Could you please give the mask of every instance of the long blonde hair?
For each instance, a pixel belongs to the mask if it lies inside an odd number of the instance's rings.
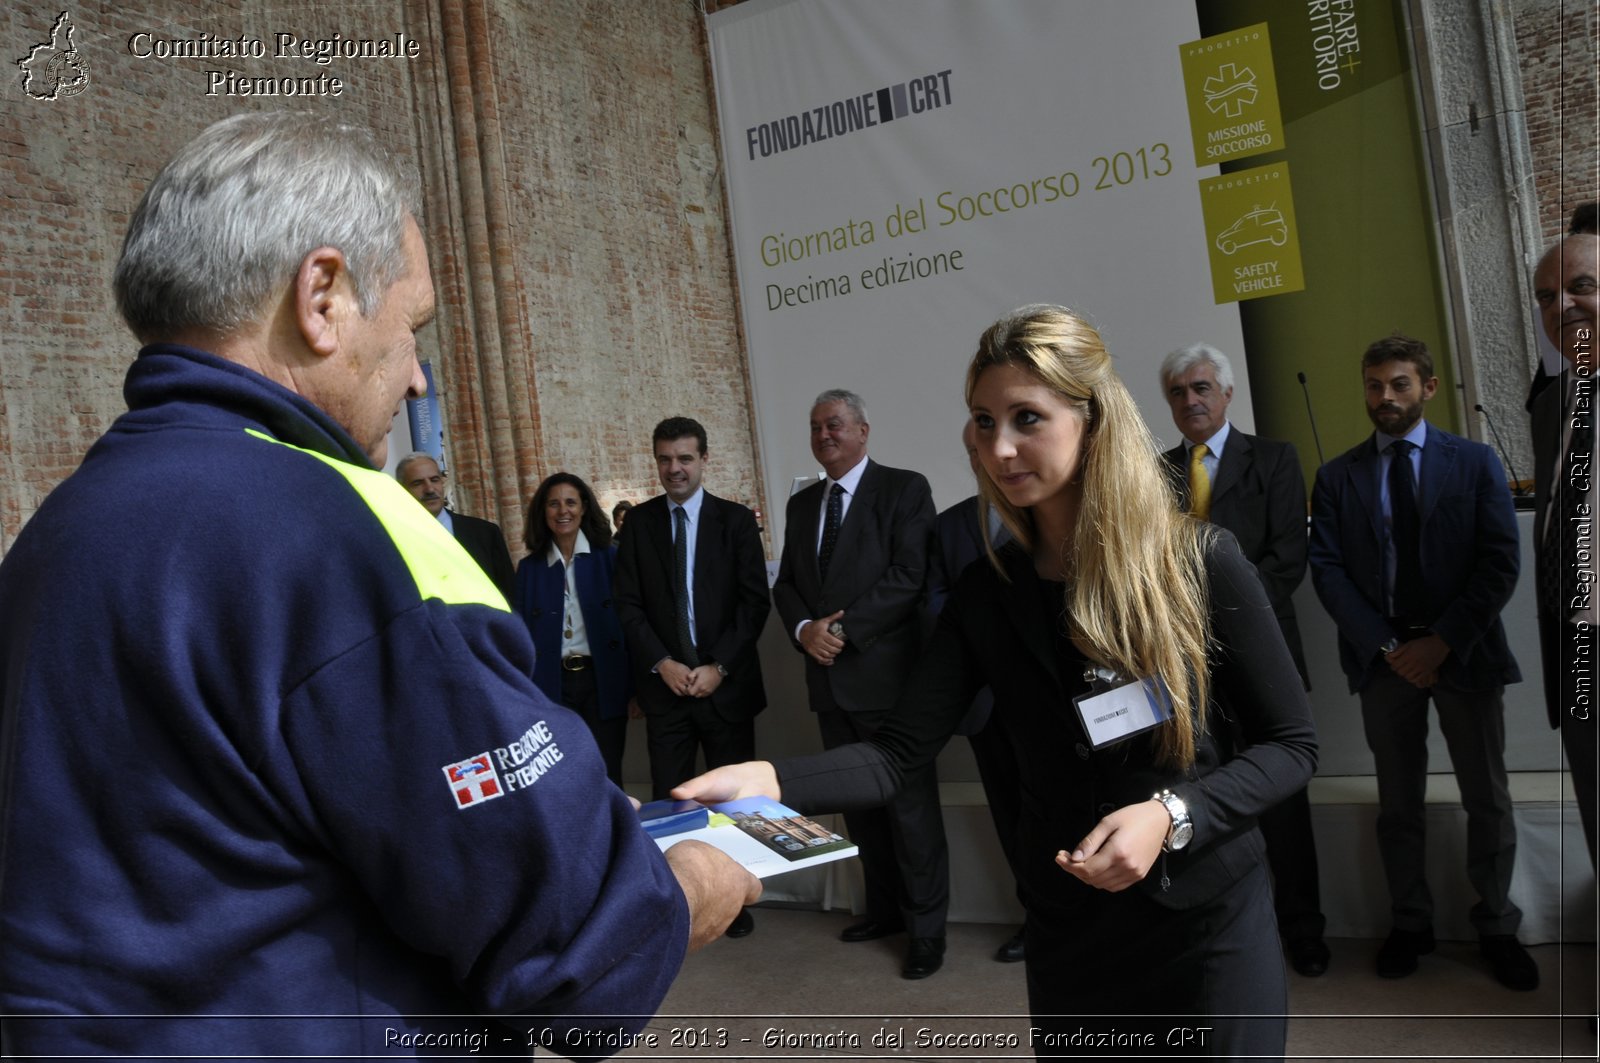
[[[1175,719],[1154,732],[1157,754],[1166,765],[1186,770],[1194,764],[1196,735],[1205,729],[1210,628],[1208,592],[1203,557],[1209,527],[1179,512],[1171,485],[1160,466],[1156,445],[1094,327],[1065,307],[1037,303],[1011,311],[983,333],[967,375],[965,393],[969,406],[979,377],[989,367],[1007,365],[1028,371],[1083,416],[1085,427],[1079,475],[1083,488],[1070,552],[1063,545],[1062,570],[1067,577],[1066,614],[1070,636],[1091,659],[1124,675],[1161,677],[1171,693]],[[978,472],[982,510],[995,509],[1020,545],[1031,553],[1038,546],[1032,512],[1009,504],[985,471]],[[991,545],[990,561],[1000,568]]]

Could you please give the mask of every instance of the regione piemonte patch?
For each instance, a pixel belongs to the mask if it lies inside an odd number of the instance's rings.
[[[463,809],[506,795],[499,776],[492,763],[489,752],[483,752],[471,758],[443,767],[449,786],[456,799],[458,809]]]
[[[565,756],[546,720],[540,720],[508,744],[443,767],[447,782],[460,810],[509,793],[528,789],[563,762]]]

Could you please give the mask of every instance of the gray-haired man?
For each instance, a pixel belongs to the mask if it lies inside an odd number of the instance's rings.
[[[920,473],[883,466],[866,457],[870,427],[859,395],[832,389],[819,395],[810,413],[811,449],[827,476],[789,499],[784,548],[772,598],[797,648],[805,654],[810,708],[816,713],[825,749],[868,739],[890,714],[921,651],[920,614],[935,516],[929,483]],[[860,847],[866,886],[866,920],[843,931],[842,939],[853,943],[905,931],[910,939],[902,974],[911,979],[927,978],[942,966],[948,898],[948,853],[935,775],[932,766],[903,782],[900,792],[883,808],[845,814],[851,837]]]
[[[455,538],[510,601],[514,589],[515,573],[503,533],[498,525],[490,521],[454,512],[449,508],[446,486],[447,476],[433,457],[425,452],[413,452],[400,460],[395,467],[395,477]]]
[[[1246,559],[1255,566],[1291,654],[1308,690],[1307,670],[1292,596],[1307,572],[1307,495],[1297,453],[1292,444],[1247,434],[1233,427],[1226,415],[1235,389],[1231,362],[1223,352],[1209,345],[1197,344],[1170,352],[1160,368],[1162,387],[1183,442],[1163,454],[1182,508],[1234,534]],[[1323,936],[1326,921],[1320,907],[1319,872],[1307,791],[1303,789],[1259,819],[1273,876],[1277,922],[1293,968],[1303,976],[1318,976],[1325,973],[1330,955]]]
[[[662,999],[688,948],[719,936],[760,883],[714,848],[681,844],[664,856],[639,828],[630,800],[610,784],[583,721],[537,692],[528,629],[444,529],[380,469],[397,404],[424,389],[414,336],[434,315],[434,293],[416,213],[420,192],[367,132],[312,114],[246,114],[212,125],[168,163],[133,214],[114,282],[123,317],[144,344],[124,386],[130,407],[33,517],[0,565],[0,820],[0,1044],[20,1056],[373,1056],[539,1042],[569,1054],[638,1029]],[[515,1032],[483,1015],[514,1016]]]

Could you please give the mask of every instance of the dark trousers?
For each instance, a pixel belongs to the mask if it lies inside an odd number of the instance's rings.
[[[753,760],[755,756],[754,721],[750,716],[731,721],[723,718],[708,698],[676,698],[669,707],[646,711],[647,742],[652,784],[652,799],[659,800],[667,798],[671,789],[698,774],[695,757],[703,749],[706,769]]]
[[[878,922],[903,924],[911,937],[926,938],[944,937],[949,897],[949,859],[934,765],[904,779],[899,793],[882,808],[844,813],[850,839],[858,845],[865,880],[867,917]],[[836,710],[816,713],[825,750],[870,739],[885,714]]]
[[[1184,910],[1163,907],[1138,888],[1095,895],[1074,918],[1029,916],[1025,928],[1027,985],[1037,1058],[1231,1059],[1282,1060],[1286,1038],[1287,985],[1281,949],[1269,910],[1270,890],[1266,871],[1258,865],[1212,900]]]
[[[1561,737],[1571,775],[1592,867],[1596,861],[1597,737],[1597,698],[1592,665],[1585,679],[1585,687],[1581,690],[1572,651],[1569,647],[1562,659],[1569,664],[1562,672],[1561,711]],[[1569,624],[1560,626],[1563,637],[1569,639],[1585,638],[1594,641],[1593,628],[1582,629]]]
[[[1275,912],[1280,936],[1287,941],[1323,937],[1326,921],[1320,906],[1319,871],[1308,794],[1304,788],[1259,816],[1258,823],[1266,845],[1268,863],[1272,873]]]
[[[1468,819],[1467,874],[1480,899],[1468,915],[1480,936],[1515,933],[1522,914],[1508,897],[1516,849],[1515,828],[1504,760],[1504,710],[1501,687],[1467,692],[1442,682],[1424,691],[1383,668],[1370,680],[1360,695],[1366,739],[1373,753],[1379,790],[1378,845],[1389,887],[1394,927],[1413,932],[1432,928],[1433,902],[1424,874],[1425,849],[1424,802],[1427,768],[1428,703],[1435,704]]]
[[[627,716],[608,719],[601,719],[592,662],[587,668],[577,671],[561,670],[561,703],[579,715],[593,734],[605,765],[607,775],[611,782],[620,787],[622,783],[622,764],[627,732]]]

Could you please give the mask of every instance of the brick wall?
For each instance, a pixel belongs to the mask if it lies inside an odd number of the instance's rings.
[[[1514,16],[1542,237],[1547,243],[1565,232],[1573,207],[1600,194],[1600,116],[1597,112],[1600,70],[1600,11],[1592,0],[1516,0]]]
[[[694,5],[546,1],[532,11],[506,3],[489,12],[497,68],[490,76],[498,125],[500,164],[508,176],[502,205],[514,248],[512,276],[497,279],[522,301],[520,329],[502,329],[506,381],[486,379],[457,391],[491,419],[501,415],[494,398],[506,394],[511,418],[538,415],[538,436],[518,439],[507,424],[486,433],[494,446],[516,449],[516,485],[498,476],[498,504],[510,536],[521,538],[521,509],[542,477],[558,470],[573,471],[592,483],[606,508],[623,497],[638,501],[657,493],[649,432],[666,415],[692,415],[707,426],[711,455],[706,485],[714,492],[752,505],[759,496],[746,375],[738,330],[702,25]],[[531,397],[516,385],[519,376],[533,382]]]
[[[290,105],[334,112],[371,126],[384,144],[417,163],[430,181],[452,173],[429,160],[463,161],[449,140],[451,79],[462,76],[441,51],[440,21],[465,9],[477,32],[460,46],[473,70],[467,106],[498,109],[500,184],[489,238],[467,243],[457,187],[429,187],[430,255],[441,298],[439,322],[422,336],[423,351],[434,363],[449,436],[482,440],[476,460],[452,464],[459,508],[500,519],[510,540],[521,540],[521,507],[543,475],[564,468],[588,478],[606,503],[656,492],[648,433],[661,416],[683,413],[704,421],[712,439],[711,490],[749,503],[758,497],[757,467],[728,253],[701,17],[689,2],[389,0],[351,6],[146,0],[72,7],[73,43],[87,65],[90,85],[79,95],[47,101],[28,98],[12,60],[48,37],[60,7],[8,5],[0,20],[7,69],[0,109],[0,551],[122,408],[121,381],[136,347],[115,313],[108,286],[129,212],[158,166],[205,124],[242,109]],[[339,59],[325,66],[270,55],[280,31],[306,38],[413,36],[424,46],[415,60]],[[232,69],[247,77],[340,77],[343,94],[288,100],[207,95],[211,69]],[[261,38],[267,58],[140,58],[130,55],[130,38],[143,31],[161,39]],[[487,362],[451,343],[491,306],[511,327]],[[496,259],[494,290],[469,282],[484,255]]]
[[[522,537],[522,506],[541,477],[563,468],[589,478],[605,504],[656,493],[648,440],[654,422],[672,413],[696,416],[711,433],[710,489],[750,504],[761,494],[728,247],[702,20],[694,3],[629,0],[374,0],[357,6],[158,0],[74,6],[75,45],[87,63],[90,85],[78,96],[45,102],[25,97],[14,60],[47,37],[60,8],[26,1],[0,11],[0,50],[7,58],[0,117],[0,552],[121,408],[120,383],[135,346],[115,316],[107,286],[129,210],[160,163],[204,124],[238,110],[283,102],[208,94],[207,69],[234,69],[247,76],[339,76],[344,94],[294,101],[366,122],[395,151],[417,160],[430,181],[430,252],[441,298],[440,322],[422,337],[441,389],[459,508],[499,519],[513,542]],[[1597,17],[1592,0],[1516,0],[1515,17],[1545,236],[1556,236],[1575,202],[1595,196]],[[163,38],[302,36],[412,34],[424,52],[412,61],[140,58],[129,55],[129,38],[142,31]],[[472,231],[463,218],[461,181],[482,169],[478,139],[454,140],[469,117],[491,117],[497,183],[487,187],[487,228]],[[443,53],[441,24],[453,15],[475,28],[450,57]],[[497,342],[478,350],[492,323]]]

